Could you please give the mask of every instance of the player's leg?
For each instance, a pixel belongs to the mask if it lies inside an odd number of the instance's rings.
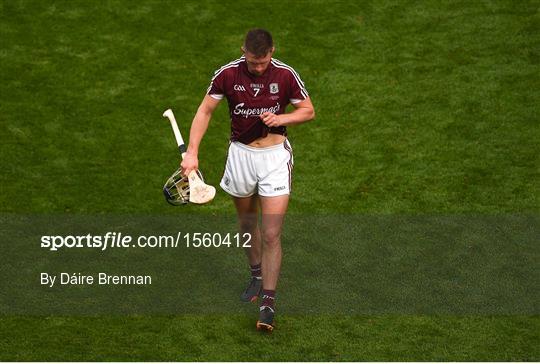
[[[245,198],[233,197],[233,198],[237,213],[241,233],[248,233],[252,236],[250,248],[245,248],[245,252],[248,258],[250,265],[256,265],[261,263],[261,241],[260,232],[258,224],[258,216],[259,202],[258,195],[253,195]]]
[[[258,218],[259,200],[257,194],[251,196],[242,198],[237,197],[233,197],[233,199],[237,212],[241,235],[247,233],[251,235],[251,248],[245,248],[245,252],[250,266],[251,277],[246,289],[241,296],[241,300],[245,302],[251,302],[257,299],[262,288],[262,282],[261,259],[262,252],[261,235],[258,223]]]
[[[276,289],[281,263],[281,257],[282,253],[281,246],[281,235],[283,223],[289,200],[289,195],[283,195],[274,197],[260,197],[261,202],[262,222],[262,232],[263,251],[262,255],[263,289],[274,290]]]
[[[267,149],[256,162],[258,176],[264,176],[258,180],[258,193],[260,197],[262,218],[261,219],[261,234],[263,246],[262,251],[262,264],[263,284],[262,299],[257,329],[273,330],[275,292],[281,267],[282,252],[281,243],[281,235],[284,218],[287,210],[291,188],[293,160],[292,148],[286,139],[283,144]]]
[[[256,171],[252,168],[251,157],[251,152],[237,143],[230,143],[224,174],[220,184],[223,189],[232,196],[237,212],[241,233],[249,233],[252,237],[251,242],[252,248],[246,251],[249,261],[252,274],[248,286],[241,296],[242,301],[256,300],[262,287],[262,275],[260,270],[261,256],[261,243],[260,234],[257,221],[258,207],[257,184]]]
[[[263,247],[262,252],[262,269],[263,281],[262,300],[260,308],[260,316],[257,325],[257,329],[262,329],[273,330],[273,320],[275,309],[275,293],[280,272],[282,256],[281,237],[282,228],[285,215],[288,205],[289,195],[283,195],[272,197],[260,197],[261,201],[261,209],[262,213],[261,226],[262,243]]]

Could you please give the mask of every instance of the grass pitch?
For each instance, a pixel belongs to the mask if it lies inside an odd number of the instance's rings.
[[[259,25],[272,31],[276,42],[276,57],[296,68],[305,82],[316,108],[317,120],[288,130],[295,153],[295,178],[290,210],[292,214],[420,215],[425,214],[538,214],[539,205],[540,6],[539,1],[451,2],[422,1],[308,2],[94,2],[1,1],[0,6],[0,154],[2,162],[0,205],[4,214],[86,214],[119,213],[149,214],[232,213],[230,198],[221,192],[209,206],[174,209],[163,202],[160,185],[178,166],[173,136],[162,112],[171,106],[185,133],[215,69],[238,56],[245,30]],[[322,315],[297,316],[280,313],[278,330],[270,337],[255,334],[253,315],[200,315],[105,317],[32,317],[3,315],[0,319],[0,360],[536,360],[540,360],[539,316]],[[225,102],[216,113],[200,150],[201,167],[207,180],[217,186],[225,157],[229,127]],[[302,251],[319,248],[305,244]]]

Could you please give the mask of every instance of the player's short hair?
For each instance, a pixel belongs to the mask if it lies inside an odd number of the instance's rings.
[[[255,28],[248,31],[245,40],[244,45],[244,49],[257,57],[261,57],[265,56],[272,50],[273,46],[273,40],[271,34],[267,30],[259,28]]]

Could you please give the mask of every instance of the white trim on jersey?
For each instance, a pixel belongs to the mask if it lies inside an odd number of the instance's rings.
[[[275,67],[289,70],[296,80],[298,84],[300,86],[302,97],[303,95],[305,99],[309,96],[307,91],[303,82],[300,78],[298,74],[293,68],[282,62],[276,59],[272,58],[271,62]],[[291,103],[295,103],[292,100],[291,101]]]
[[[212,87],[212,83],[213,83],[215,79],[220,73],[229,68],[234,68],[238,67],[241,62],[245,60],[245,59],[244,55],[238,59],[234,60],[223,66],[214,72],[214,75],[211,80],[210,85],[207,90],[207,94],[209,93]],[[221,98],[215,98],[220,100],[224,97],[223,96],[222,94],[214,94],[217,96],[221,95]]]
[[[277,64],[286,68],[290,70],[296,77],[302,87],[306,87],[305,86],[303,82],[300,78],[299,74],[290,66],[283,62],[277,59],[273,58],[270,60],[275,64]]]

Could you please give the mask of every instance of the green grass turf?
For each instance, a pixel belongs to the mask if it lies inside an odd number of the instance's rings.
[[[536,360],[540,353],[538,347],[531,344],[540,340],[540,322],[537,317],[485,317],[365,316],[281,316],[279,322],[280,328],[270,335],[262,334],[253,330],[254,322],[243,316],[188,315],[164,317],[134,317],[92,318],[12,318],[3,320],[0,332],[5,339],[0,343],[3,360],[120,361],[126,360],[149,361],[354,361],[400,361],[404,360],[427,361],[445,361],[451,359],[457,361],[511,361]],[[28,331],[24,338],[12,334],[22,330]]]
[[[2,213],[144,213],[148,214],[217,213],[232,212],[231,201],[221,190],[212,205],[172,209],[162,201],[161,185],[177,164],[173,137],[161,113],[172,106],[185,132],[215,69],[237,56],[246,29],[259,25],[271,30],[276,41],[276,58],[292,65],[301,75],[314,101],[318,120],[289,130],[296,161],[291,213],[434,214],[463,214],[538,213],[539,205],[540,5],[539,1],[382,1],[352,2],[166,2],[0,1],[0,159],[2,164],[0,204]],[[1,317],[0,360],[268,360],[539,360],[538,317],[457,317],[405,316],[379,317],[316,316],[303,317],[283,315],[280,330],[269,339],[252,333],[252,316],[207,317],[203,316],[100,318]],[[229,130],[226,105],[221,105],[200,148],[201,165],[207,180],[216,185],[222,172]]]

